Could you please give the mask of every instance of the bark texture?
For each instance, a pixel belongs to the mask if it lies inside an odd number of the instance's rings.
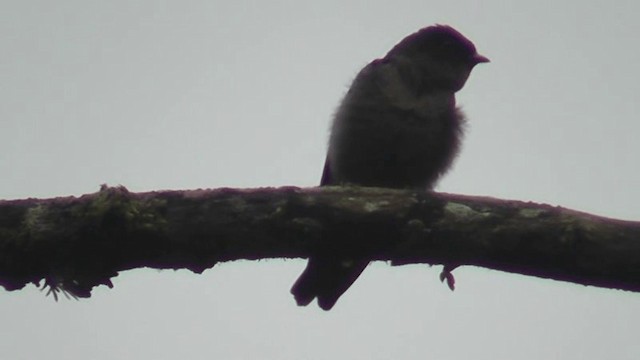
[[[305,258],[316,252],[332,252],[378,260],[389,260],[394,265],[413,263],[444,264],[448,269],[462,265],[471,265],[582,284],[636,291],[640,290],[640,223],[610,219],[548,205],[439,193],[428,193],[387,189],[354,187],[227,189],[130,193],[125,188],[103,186],[99,192],[78,197],[0,201],[0,284],[7,290],[22,289],[29,281],[39,285],[42,280],[56,297],[59,290],[74,297],[88,297],[93,287],[102,284],[112,286],[110,279],[120,271],[140,267],[164,269],[186,268],[199,273],[219,262],[242,259]]]

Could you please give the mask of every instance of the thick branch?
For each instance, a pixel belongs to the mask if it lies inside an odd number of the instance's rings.
[[[546,205],[457,195],[355,187],[232,189],[154,192],[134,194],[121,187],[111,188],[104,186],[100,192],[79,197],[34,200],[0,201],[0,284],[8,290],[20,289],[28,282],[38,283],[42,278],[54,291],[62,290],[81,297],[89,297],[92,287],[101,284],[111,285],[110,278],[117,275],[118,271],[139,267],[168,268],[186,268],[199,273],[220,261],[247,259],[307,257],[316,251],[328,251],[377,260],[390,260],[394,264],[420,263],[456,265],[472,265],[583,284],[638,291],[640,287],[640,223],[614,220]]]

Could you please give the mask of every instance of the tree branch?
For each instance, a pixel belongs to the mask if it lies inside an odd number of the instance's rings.
[[[112,287],[110,279],[120,271],[139,267],[166,268],[186,268],[199,273],[219,262],[243,259],[286,258],[304,258],[315,252],[327,251],[374,260],[389,260],[395,265],[414,263],[445,264],[448,268],[463,265],[471,265],[582,284],[636,291],[640,291],[640,223],[608,219],[548,205],[449,194],[355,187],[228,189],[131,193],[124,188],[103,186],[99,192],[78,197],[0,201],[0,284],[7,290],[21,289],[29,282],[39,284],[42,278],[56,297],[59,290],[77,297],[89,297],[92,287],[102,284]]]

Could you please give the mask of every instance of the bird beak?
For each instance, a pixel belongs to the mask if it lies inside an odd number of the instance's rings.
[[[473,60],[475,64],[482,63],[487,63],[491,61],[486,57],[479,54],[475,54],[473,57]]]

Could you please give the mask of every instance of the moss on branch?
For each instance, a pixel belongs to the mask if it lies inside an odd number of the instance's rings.
[[[389,260],[395,265],[411,263],[444,264],[449,268],[461,265],[470,265],[584,284],[640,291],[640,223],[608,219],[548,205],[458,195],[356,187],[228,189],[131,193],[124,188],[103,186],[99,192],[78,197],[0,201],[0,284],[7,290],[19,290],[29,283],[44,284],[55,296],[61,291],[75,297],[89,297],[93,287],[100,285],[112,286],[111,280],[119,271],[141,267],[164,269],[186,268],[198,273],[221,261],[274,258],[304,258],[315,252],[332,252],[378,260]]]

